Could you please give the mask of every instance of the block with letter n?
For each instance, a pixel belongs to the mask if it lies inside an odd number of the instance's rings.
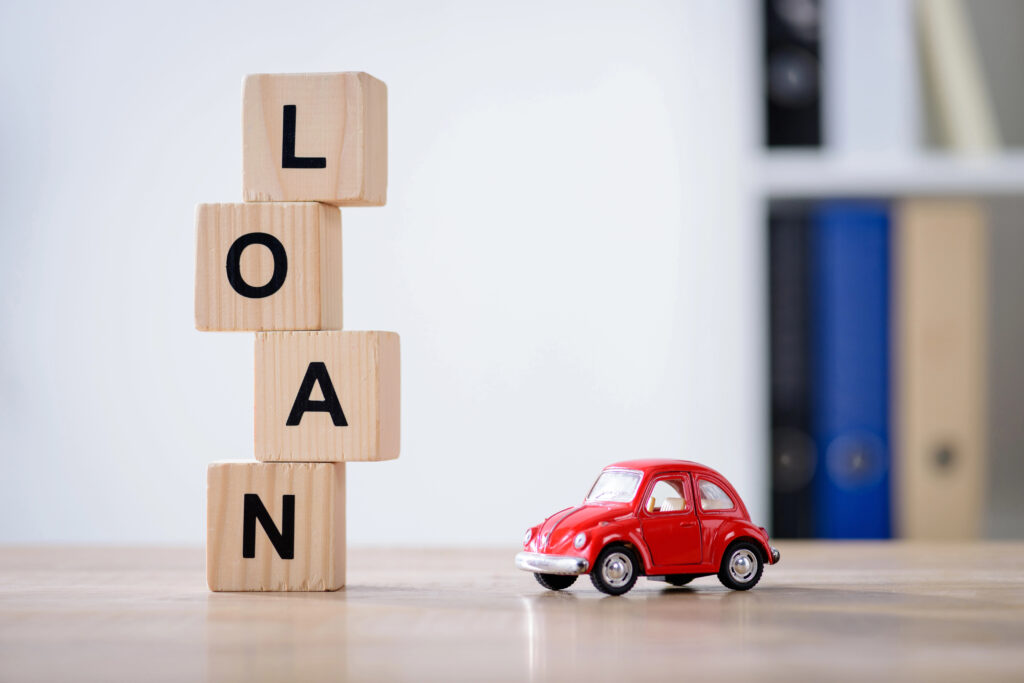
[[[208,465],[207,520],[207,579],[210,589],[216,591],[327,591],[340,589],[345,583],[345,468],[344,463],[263,463],[252,461],[219,461]]]

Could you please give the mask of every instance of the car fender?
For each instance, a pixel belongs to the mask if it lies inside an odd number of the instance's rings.
[[[749,538],[760,547],[765,564],[771,564],[771,549],[765,538],[762,530],[751,523],[741,520],[729,520],[722,523],[718,528],[716,536],[711,543],[714,553],[712,560],[714,566],[720,565],[724,554],[728,547],[735,541],[742,538]]]
[[[651,557],[638,525],[623,524],[625,525],[610,525],[599,530],[594,530],[593,536],[588,546],[587,559],[590,567],[594,567],[598,556],[603,549],[612,543],[625,543],[634,548],[638,555],[645,573],[651,565]]]

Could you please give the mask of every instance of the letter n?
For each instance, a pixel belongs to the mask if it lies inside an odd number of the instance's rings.
[[[294,559],[295,531],[295,495],[282,495],[282,523],[280,532],[257,493],[245,493],[244,498],[243,523],[243,558],[255,558],[256,521],[260,523],[277,553],[283,559],[289,560]]]

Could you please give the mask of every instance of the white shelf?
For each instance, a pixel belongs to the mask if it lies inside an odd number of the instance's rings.
[[[770,153],[758,160],[755,176],[757,185],[763,195],[770,198],[868,196],[887,197],[917,194],[999,195],[1010,194],[1024,195],[1024,153],[1016,151],[992,157],[957,157],[939,154],[906,156],[845,158],[818,152]]]

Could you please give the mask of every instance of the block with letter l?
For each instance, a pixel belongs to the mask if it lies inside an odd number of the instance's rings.
[[[263,463],[252,461],[219,461],[208,465],[207,520],[207,582],[212,591],[329,591],[344,587],[345,578],[345,465],[340,463]]]
[[[398,334],[391,332],[320,331],[316,332],[264,332],[257,334],[255,356],[255,456],[260,461],[299,461],[322,462],[373,461],[394,459],[399,456],[400,426],[400,352]]]
[[[289,201],[314,201],[341,206],[380,206],[386,203],[387,167],[387,90],[383,82],[363,72],[300,74],[258,74],[246,76],[243,87],[243,195],[246,202]]]

